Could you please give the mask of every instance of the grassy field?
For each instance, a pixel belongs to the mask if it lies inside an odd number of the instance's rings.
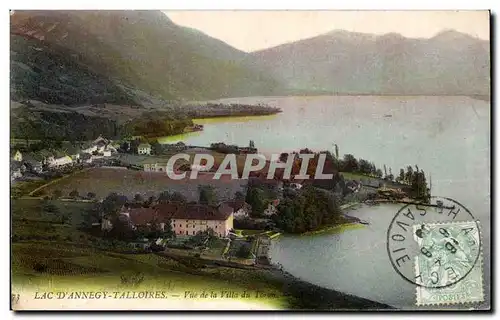
[[[235,192],[242,191],[245,185],[245,181],[239,180],[231,180],[228,176],[219,180],[213,180],[211,175],[200,174],[197,179],[192,180],[187,178],[182,180],[172,180],[165,173],[157,172],[148,172],[123,169],[105,168],[93,168],[87,171],[77,173],[72,176],[50,185],[43,189],[46,194],[53,194],[55,190],[62,190],[63,196],[67,196],[72,190],[76,190],[82,195],[92,192],[96,194],[97,198],[103,198],[112,192],[125,195],[130,198],[139,193],[146,197],[153,195],[157,196],[161,192],[167,190],[171,192],[176,191],[180,192],[187,197],[189,201],[195,201],[199,198],[198,185],[211,185],[215,187],[219,199],[229,199],[233,197]]]
[[[265,275],[255,271],[250,273],[246,270],[226,268],[194,268],[187,264],[153,254],[121,254],[96,250],[88,247],[51,243],[17,243],[12,245],[12,263],[13,291],[22,291],[28,289],[41,291],[49,289],[53,291],[82,290],[118,291],[137,290],[165,290],[183,295],[185,291],[213,290],[219,292],[223,290],[237,292],[258,290],[277,297],[273,299],[254,299],[260,302],[277,307],[286,307],[286,299],[275,285],[265,281]],[[134,286],[123,283],[121,277],[129,278],[138,273],[142,275],[144,280]]]
[[[16,181],[12,184],[11,189],[11,197],[20,197],[28,194],[32,191],[41,186],[49,182],[46,180],[32,180],[30,181]]]
[[[82,213],[91,207],[92,203],[72,202],[66,202],[54,200],[52,201],[44,201],[35,198],[31,199],[21,199],[11,200],[12,224],[12,235],[14,239],[25,240],[51,240],[79,241],[88,238],[86,234],[77,230],[76,227],[81,223],[83,218]]]
[[[272,299],[259,299],[260,303],[275,307],[286,306],[286,298],[280,293],[279,288],[259,278],[265,276],[258,271],[250,273],[246,270],[226,268],[200,268],[198,264],[192,264],[189,259],[181,262],[152,254],[124,254],[115,250],[99,249],[98,242],[103,240],[78,230],[77,227],[82,218],[82,213],[92,204],[86,203],[55,201],[45,201],[37,199],[12,199],[12,233],[11,258],[13,291],[40,290],[64,291],[81,289],[114,291],[129,290],[166,290],[183,295],[185,290],[212,290],[216,291],[227,290],[238,292],[256,290],[267,292],[278,298]],[[132,288],[130,284],[124,284],[121,277],[129,278],[138,273],[145,277],[142,282]],[[220,254],[226,244],[223,240],[211,246],[212,254]]]
[[[352,180],[371,179],[377,179],[379,178],[368,176],[363,174],[348,172],[341,172],[341,175],[345,178],[343,179]]]

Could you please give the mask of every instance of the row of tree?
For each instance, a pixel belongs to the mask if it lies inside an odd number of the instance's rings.
[[[59,141],[89,141],[94,139],[101,134],[112,139],[116,139],[129,138],[133,136],[155,137],[173,135],[183,133],[187,127],[193,126],[192,119],[181,113],[176,114],[165,112],[156,111],[152,112],[144,112],[139,116],[124,123],[117,120],[106,117],[85,115],[77,112],[53,112],[45,110],[38,110],[34,112],[27,108],[19,108],[14,114],[12,118],[11,133],[11,138],[24,139],[28,146],[31,140],[38,140],[47,141],[54,140],[56,145]]]

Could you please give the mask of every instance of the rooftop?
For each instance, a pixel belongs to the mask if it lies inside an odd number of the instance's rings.
[[[136,208],[124,209],[124,213],[127,212],[131,222],[135,225],[145,225],[155,221],[159,223],[167,223],[171,218],[198,220],[226,220],[234,210],[232,208],[224,204],[218,207],[214,207],[197,204],[186,204],[179,202],[170,202],[168,203],[160,204],[147,208]]]
[[[223,221],[227,220],[233,211],[229,206],[223,204],[218,207],[198,204],[187,204],[185,207],[177,211],[171,218],[177,219],[198,220],[216,220]]]
[[[226,201],[225,204],[226,204],[230,207],[235,211],[237,211],[245,207],[249,207],[250,205],[243,200],[233,200],[231,201]]]

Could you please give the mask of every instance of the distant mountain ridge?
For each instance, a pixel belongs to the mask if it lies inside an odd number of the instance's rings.
[[[355,94],[478,95],[490,95],[490,46],[489,42],[452,30],[446,30],[429,39],[417,38],[406,38],[396,33],[377,35],[336,30],[316,37],[285,44],[251,53],[251,59],[293,91],[306,92],[318,92],[340,94]]]

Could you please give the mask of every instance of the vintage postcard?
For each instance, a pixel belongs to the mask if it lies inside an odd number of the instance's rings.
[[[11,310],[308,310],[312,311],[485,310],[491,309],[490,11],[168,11],[152,10],[34,11],[10,10],[10,84]]]

